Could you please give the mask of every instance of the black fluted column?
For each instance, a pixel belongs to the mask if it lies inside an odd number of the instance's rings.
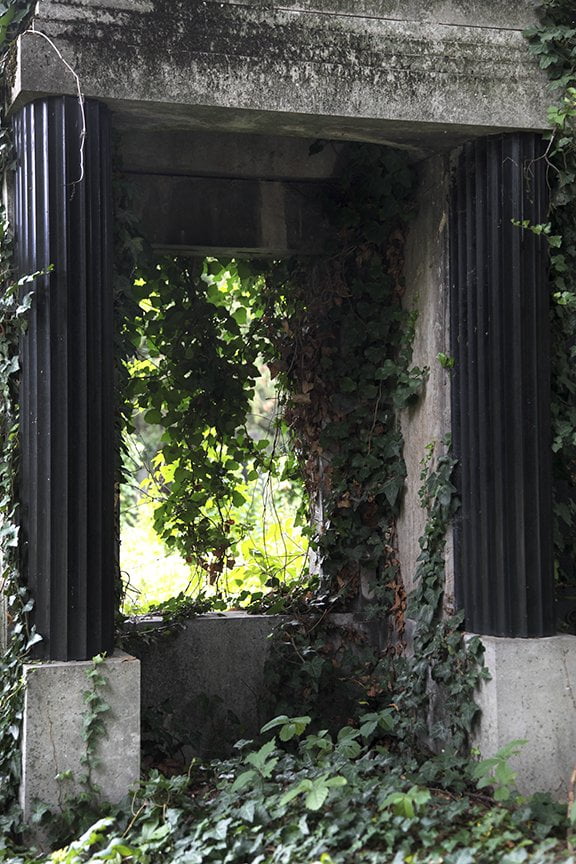
[[[113,649],[114,607],[114,464],[111,153],[107,109],[93,100],[85,102],[85,130],[79,101],[71,96],[40,99],[21,109],[12,120],[17,163],[15,182],[14,211],[17,268],[21,275],[53,266],[53,271],[37,280],[27,332],[23,338],[20,411],[21,473],[20,479],[22,568],[34,601],[33,620],[44,641],[38,646],[37,657],[63,660],[86,659],[97,653]]]
[[[458,460],[458,483],[462,506],[455,527],[456,601],[465,611],[466,629],[481,634],[514,637],[534,637],[554,634],[554,600],[552,550],[552,503],[550,425],[549,295],[546,242],[531,231],[514,226],[512,220],[529,220],[533,224],[546,223],[547,201],[546,166],[540,137],[530,132],[487,137],[467,143],[456,157],[451,212],[451,339],[455,361],[452,392],[452,425],[454,452]]]

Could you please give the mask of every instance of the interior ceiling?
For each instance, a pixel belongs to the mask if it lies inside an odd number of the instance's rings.
[[[324,196],[320,188],[341,172],[351,141],[364,141],[407,149],[417,162],[435,153],[448,151],[471,137],[469,128],[433,128],[424,124],[400,124],[358,120],[260,113],[237,110],[193,109],[175,106],[116,103],[111,104],[113,125],[119,137],[123,169],[132,180],[143,234],[156,249],[170,254],[274,256],[322,254],[330,242],[330,229],[320,203]]]
[[[207,146],[223,153],[226,146],[238,153],[250,149],[257,153],[262,166],[270,164],[264,152],[272,146],[278,151],[306,154],[311,143],[319,139],[332,141],[335,149],[351,141],[366,141],[408,150],[418,159],[453,149],[472,137],[494,133],[493,128],[413,123],[402,123],[345,117],[324,117],[309,115],[285,115],[274,112],[260,112],[229,108],[225,109],[194,107],[156,103],[132,103],[123,101],[110,103],[114,127],[120,133],[123,143],[122,149],[127,170],[150,172],[166,170],[168,158],[186,162],[186,154],[197,153],[195,142],[210,142]],[[329,176],[337,167],[337,158],[328,171],[328,156],[325,152],[322,159],[315,158],[317,176]],[[231,171],[229,154],[218,171],[218,176],[238,176]],[[171,137],[180,143],[178,153],[172,146],[169,158],[164,147]],[[239,164],[246,167],[247,159],[241,156]],[[305,169],[305,176],[310,176],[310,166]],[[201,170],[190,166],[190,170]],[[282,147],[277,143],[284,140]]]

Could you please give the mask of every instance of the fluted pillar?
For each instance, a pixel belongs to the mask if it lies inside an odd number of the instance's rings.
[[[52,271],[36,280],[27,331],[23,338],[20,413],[21,469],[20,495],[22,568],[34,602],[33,619],[43,639],[36,652],[42,659],[81,660],[113,648],[114,608],[114,459],[111,158],[107,107],[87,100],[83,112],[77,98],[64,96],[39,99],[23,107],[12,120],[17,163],[14,194],[16,258],[20,275],[53,267]]]
[[[474,633],[516,637],[544,636],[554,634],[554,591],[552,553],[552,499],[550,429],[549,289],[547,278],[547,244],[543,238],[513,224],[513,220],[528,220],[534,225],[547,221],[546,162],[540,137],[529,132],[490,136],[466,143],[455,159],[451,213],[451,339],[454,358],[452,416],[453,446],[458,461],[458,485],[462,503],[455,527],[456,600],[465,611],[466,628]]]

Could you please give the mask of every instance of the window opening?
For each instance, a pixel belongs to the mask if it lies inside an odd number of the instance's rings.
[[[261,324],[266,313],[266,262],[162,258],[141,269],[135,282],[136,309],[129,325],[135,353],[128,367],[127,394],[133,411],[131,428],[125,435],[123,445],[124,481],[121,488],[121,568],[125,590],[123,613],[140,615],[179,594],[215,610],[252,606],[257,611],[281,611],[284,596],[309,584],[309,535],[306,497],[280,408],[281,396],[274,380],[278,370],[267,364],[266,341]]]

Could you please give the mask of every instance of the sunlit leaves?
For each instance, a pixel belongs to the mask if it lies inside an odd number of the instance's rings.
[[[246,603],[251,591],[256,597],[280,582],[301,575],[306,550],[292,548],[293,522],[287,538],[281,537],[283,550],[278,549],[277,538],[271,536],[281,522],[271,493],[273,476],[283,487],[289,461],[250,419],[263,342],[257,323],[263,311],[261,300],[263,277],[242,262],[206,259],[203,265],[169,258],[141,263],[138,277],[133,281],[137,312],[124,323],[126,334],[138,352],[126,361],[128,401],[147,425],[159,428],[157,451],[146,460],[148,475],[140,486],[155,503],[154,527],[168,548],[188,561],[192,576],[203,571],[209,592],[231,591],[237,595],[235,602]],[[138,445],[126,444],[137,459]],[[260,512],[271,503],[271,516]],[[267,429],[271,436],[278,434],[273,427]],[[256,524],[257,517],[264,521],[260,529]],[[259,405],[265,414],[269,406]]]
[[[254,382],[257,375],[258,340],[241,338],[240,324],[246,324],[248,315],[241,301],[245,296],[244,286],[229,268],[214,274],[197,272],[185,262],[164,258],[143,270],[137,281],[140,314],[131,325],[139,337],[139,355],[130,365],[129,391],[134,404],[143,412],[146,422],[162,426],[163,448],[155,461],[155,481],[163,492],[156,514],[156,527],[169,545],[175,546],[186,556],[199,562],[215,556],[221,563],[230,545],[238,540],[238,528],[228,513],[246,502],[240,487],[243,472],[262,462],[249,436],[238,434],[244,429]]]

